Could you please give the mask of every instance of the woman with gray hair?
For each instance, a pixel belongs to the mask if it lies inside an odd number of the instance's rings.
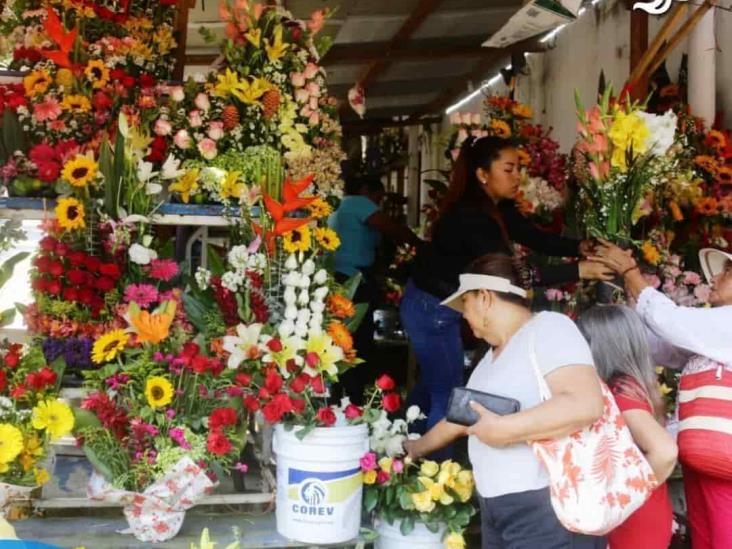
[[[608,384],[635,442],[644,454],[659,481],[659,486],[645,504],[634,513],[621,525],[608,535],[609,549],[666,549],[669,545],[672,534],[673,513],[665,481],[674,469],[678,450],[673,439],[664,428],[664,405],[658,386],[643,324],[637,314],[627,307],[615,305],[597,305],[582,314],[578,320],[579,327],[589,344],[599,376]]]

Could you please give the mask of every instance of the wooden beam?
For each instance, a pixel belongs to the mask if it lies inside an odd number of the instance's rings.
[[[387,69],[391,62],[389,58],[390,52],[395,49],[401,44],[406,43],[412,35],[419,27],[440,4],[443,0],[421,0],[400,28],[388,42],[382,58],[372,61],[361,74],[355,83],[366,90],[371,83],[381,74]],[[349,107],[348,101],[343,101],[339,110],[342,115]]]
[[[632,10],[630,17],[630,72],[632,72],[642,59],[644,53],[648,48],[648,13],[642,10]],[[636,79],[630,93],[633,100],[642,100],[646,97],[649,82],[647,77]]]
[[[176,60],[173,72],[173,79],[179,81],[183,79],[185,65],[186,63],[186,50],[189,10],[195,6],[196,0],[178,0],[177,5],[177,14],[175,35],[177,44],[176,49]]]
[[[387,118],[381,119],[361,120],[343,121],[343,132],[347,135],[361,135],[379,133],[382,129],[390,127],[403,127],[413,125],[417,125],[437,123],[441,123],[441,117],[432,117],[422,119],[417,122],[404,118],[400,120],[389,119]]]

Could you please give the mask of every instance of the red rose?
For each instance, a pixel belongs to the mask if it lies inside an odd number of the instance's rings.
[[[401,406],[401,401],[400,397],[398,393],[393,392],[391,393],[387,393],[383,396],[382,405],[384,409],[388,412],[392,413],[398,411]]]
[[[93,273],[97,273],[102,265],[101,261],[98,257],[90,256],[86,258],[85,263],[87,270]]]
[[[126,72],[122,69],[117,68],[110,71],[110,75],[111,79],[115,80],[119,80],[127,76]]]
[[[4,360],[5,366],[13,370],[18,365],[20,361],[20,356],[16,353],[10,352],[5,355]]]
[[[67,287],[63,289],[62,296],[65,301],[76,301],[79,299],[79,295],[78,290],[72,287]]]
[[[325,388],[323,380],[321,376],[315,376],[311,378],[311,383],[313,390],[316,394],[321,394],[325,393]]]
[[[307,374],[303,374],[296,377],[291,381],[289,386],[291,390],[295,393],[302,393],[308,385],[310,379]]]
[[[254,412],[260,409],[260,404],[257,398],[252,395],[248,395],[248,396],[244,398],[244,405],[250,412]]]
[[[81,286],[85,284],[89,275],[85,271],[74,269],[66,273],[66,277],[70,283],[76,286]]]
[[[117,281],[121,276],[121,271],[117,264],[111,263],[106,263],[101,265],[99,270],[100,274],[111,278]]]
[[[149,88],[154,87],[156,83],[154,78],[151,75],[147,74],[143,74],[139,76],[139,81],[142,88]]]
[[[359,407],[353,404],[349,404],[344,411],[345,417],[348,419],[355,419],[363,415],[363,410]]]
[[[105,276],[101,276],[96,282],[95,286],[100,292],[105,293],[110,291],[114,288],[116,284],[114,280]]]
[[[149,162],[157,163],[162,162],[166,157],[165,150],[151,149],[150,153],[144,158]]]
[[[136,81],[135,77],[127,75],[122,78],[121,77],[121,82],[124,88],[125,88],[129,89],[134,87],[136,82]]]
[[[281,351],[283,347],[281,341],[277,338],[272,338],[266,344],[269,350],[273,352],[279,352]]]
[[[262,412],[265,420],[271,423],[275,423],[280,421],[284,415],[292,411],[293,407],[291,400],[287,394],[283,393],[279,393],[269,402],[263,407]]]
[[[389,481],[391,475],[387,472],[380,469],[377,473],[376,483],[380,485],[385,483]]]
[[[113,103],[112,99],[108,95],[101,91],[98,91],[94,94],[92,103],[96,111],[104,111],[108,110],[112,107]]]
[[[48,269],[48,273],[55,277],[60,277],[64,272],[64,268],[62,262],[54,261],[50,263]]]
[[[384,374],[376,380],[376,387],[383,391],[390,391],[394,389],[396,385],[394,381],[390,376]]]
[[[48,273],[50,268],[51,263],[51,259],[46,256],[37,256],[33,262],[37,269],[39,273]]]
[[[38,179],[48,183],[56,181],[58,178],[60,173],[61,167],[59,163],[52,161],[48,162],[43,162],[37,163],[37,175]]]
[[[235,380],[237,384],[243,387],[247,387],[250,385],[251,381],[251,376],[247,374],[243,373],[239,373],[235,376]]]
[[[84,265],[87,257],[87,254],[81,251],[75,251],[68,254],[67,260],[71,266],[75,266],[76,267]]]
[[[0,392],[4,392],[7,387],[7,380],[5,371],[0,370]]]
[[[305,410],[306,405],[306,401],[303,399],[291,399],[292,409],[293,407],[293,412],[300,414]]]
[[[47,282],[46,287],[46,292],[51,295],[60,295],[62,288],[61,282],[56,279],[52,279]]]
[[[90,306],[94,301],[96,296],[93,290],[88,288],[84,288],[79,291],[79,296],[78,298],[79,302],[85,305]]]
[[[218,431],[214,431],[209,434],[207,441],[207,447],[209,451],[215,455],[221,456],[230,452],[233,448],[232,444],[224,434]]]
[[[222,427],[236,425],[237,421],[236,409],[229,407],[222,407],[214,410],[209,417],[208,426],[209,430],[216,430]]]
[[[39,245],[41,249],[47,252],[51,252],[54,251],[56,246],[58,242],[55,238],[49,236],[45,236],[39,241]]]
[[[55,248],[55,254],[60,257],[65,257],[70,252],[69,248],[66,244],[62,243],[58,243]]]
[[[268,392],[272,394],[275,394],[279,392],[283,385],[283,380],[281,376],[273,369],[269,369],[266,374],[265,383],[265,387]]]
[[[327,427],[332,425],[336,422],[336,417],[334,411],[329,407],[323,407],[318,410],[316,418],[318,422],[322,425]]]
[[[27,389],[26,389],[25,385],[21,384],[19,384],[11,390],[10,395],[12,397],[17,399],[22,398],[25,394]]]

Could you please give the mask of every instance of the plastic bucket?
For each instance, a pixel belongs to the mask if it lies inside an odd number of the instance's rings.
[[[366,425],[325,428],[316,428],[301,441],[295,436],[294,430],[287,432],[282,425],[276,425],[273,446],[277,464],[276,520],[278,533],[286,538],[306,543],[342,543],[357,537],[361,526],[362,478],[359,460],[368,450],[368,430]]]
[[[374,549],[445,549],[442,540],[446,529],[443,525],[437,533],[430,532],[423,523],[416,523],[413,530],[409,535],[405,536],[401,534],[399,521],[395,521],[393,526],[385,521],[378,519],[374,522],[379,536],[374,543]]]

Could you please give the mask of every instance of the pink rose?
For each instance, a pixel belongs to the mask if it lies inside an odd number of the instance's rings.
[[[403,471],[404,465],[402,461],[397,459],[394,459],[392,463],[392,469],[395,473],[399,474]]]
[[[292,85],[296,88],[302,88],[305,84],[305,78],[303,74],[301,73],[297,72],[291,74],[291,81]]]
[[[318,109],[318,98],[314,96],[311,96],[309,101],[308,104],[310,108],[310,109],[314,111]]]
[[[216,143],[213,139],[205,138],[198,143],[198,149],[203,158],[207,160],[211,160],[215,158],[218,153]]]
[[[181,129],[176,133],[174,137],[174,141],[175,145],[181,149],[186,149],[190,148],[191,144],[191,138],[189,134],[185,129]]]
[[[684,280],[684,284],[691,285],[695,286],[701,284],[701,277],[696,273],[692,271],[688,271],[683,274],[685,275]]]
[[[209,98],[207,94],[200,92],[202,93],[198,93],[194,101],[194,103],[199,110],[208,111],[211,107]]]
[[[694,290],[694,295],[699,301],[703,303],[707,303],[709,299],[711,292],[711,286],[703,285],[699,284]]]
[[[310,126],[315,126],[319,124],[320,122],[320,118],[319,113],[315,112],[313,112],[309,117],[308,122]]]
[[[362,472],[366,472],[377,469],[377,464],[376,453],[370,452],[363,456],[360,460],[360,464]]]
[[[309,80],[313,78],[318,74],[319,68],[317,65],[311,62],[307,64],[303,72],[304,77]]]
[[[213,121],[209,123],[208,137],[216,141],[220,140],[224,135],[224,125],[223,121]]]
[[[191,110],[188,116],[191,127],[196,128],[202,126],[203,122],[200,111],[198,110]]]
[[[309,100],[310,96],[310,95],[306,89],[302,88],[295,90],[295,98],[298,103],[305,103]]]
[[[165,136],[169,135],[172,131],[172,126],[169,121],[161,118],[155,121],[154,130],[155,134],[161,136]]]
[[[185,99],[185,95],[184,90],[182,86],[172,86],[168,88],[168,93],[172,100],[176,102],[180,102]]]
[[[319,85],[315,82],[311,82],[306,85],[306,89],[311,97],[320,97],[321,93],[321,89]]]

